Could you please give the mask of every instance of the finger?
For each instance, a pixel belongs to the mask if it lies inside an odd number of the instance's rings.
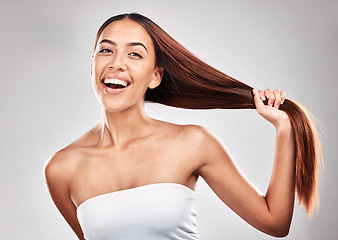
[[[256,108],[258,113],[261,112],[262,108],[266,107],[265,106],[261,98],[261,95],[259,91],[255,89],[253,89],[254,99],[255,106]]]
[[[264,92],[262,90],[258,90],[258,92],[262,101],[265,101],[266,99]]]
[[[264,92],[265,95],[268,100],[268,106],[271,106],[272,107],[275,101],[275,96],[273,92],[269,89],[266,89]]]
[[[279,90],[277,89],[276,88],[273,92],[275,97],[274,107],[276,108],[280,108],[279,107],[281,103],[281,95]]]
[[[282,105],[285,101],[286,97],[286,93],[283,91],[280,92],[281,96],[281,103]]]

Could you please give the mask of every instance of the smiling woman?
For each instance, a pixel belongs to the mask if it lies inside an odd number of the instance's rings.
[[[144,101],[144,94],[148,88],[155,88],[160,84],[163,70],[162,68],[155,66],[155,52],[152,40],[148,33],[136,22],[129,20],[125,20],[112,23],[101,32],[96,44],[92,64],[92,75],[94,88],[97,95],[104,107],[110,111],[119,111],[134,105],[139,101]],[[123,94],[123,96],[112,98],[112,95]]]
[[[300,203],[304,204],[310,215],[316,204],[318,161],[320,150],[316,133],[306,112],[296,103],[286,99],[283,91],[268,89],[264,91],[253,89],[208,65],[194,56],[149,19],[139,14],[125,14],[110,18],[102,25],[97,34],[91,68],[93,87],[103,109],[102,119],[99,123],[77,140],[52,156],[45,166],[45,175],[51,196],[59,210],[80,239],[94,240],[115,239],[199,239],[196,225],[195,196],[194,190],[197,179],[201,176],[223,202],[252,226],[263,232],[278,237],[287,235],[291,224],[296,188]],[[151,101],[177,107],[196,109],[229,108],[253,108],[276,128],[276,140],[274,168],[266,195],[261,195],[243,175],[219,140],[202,127],[191,125],[178,125],[157,120],[146,115],[144,101]]]

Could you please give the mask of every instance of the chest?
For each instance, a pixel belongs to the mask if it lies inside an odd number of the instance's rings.
[[[131,146],[123,150],[113,149],[107,149],[98,151],[94,151],[84,156],[78,167],[70,185],[70,189],[73,200],[76,205],[91,197],[105,193],[109,193],[144,185],[160,182],[171,182],[180,183],[187,186],[193,187],[196,180],[192,175],[196,168],[186,151],[178,146],[172,145],[169,147],[164,144],[153,142],[153,144],[142,144]]]

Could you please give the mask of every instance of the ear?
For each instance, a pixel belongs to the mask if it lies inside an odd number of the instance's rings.
[[[160,85],[163,75],[164,71],[165,70],[161,67],[156,67],[154,71],[153,78],[148,87],[151,89],[153,89]]]

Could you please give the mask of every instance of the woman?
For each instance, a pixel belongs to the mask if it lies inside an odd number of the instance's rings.
[[[77,140],[51,157],[45,167],[46,180],[53,200],[61,213],[80,239],[197,239],[194,187],[199,176],[203,178],[223,202],[250,224],[259,230],[273,236],[282,237],[288,234],[293,212],[295,188],[299,199],[310,215],[316,204],[318,141],[308,116],[296,103],[286,99],[284,91],[256,90],[211,67],[195,57],[150,20],[140,14],[125,14],[110,18],[102,25],[97,34],[91,68],[91,74],[95,92],[103,108],[102,121]],[[257,112],[276,127],[276,145],[273,171],[268,189],[265,196],[259,194],[240,172],[223,146],[217,139],[200,126],[172,124],[153,119],[145,114],[144,101],[157,102],[176,107],[196,109],[227,108],[257,108]]]

